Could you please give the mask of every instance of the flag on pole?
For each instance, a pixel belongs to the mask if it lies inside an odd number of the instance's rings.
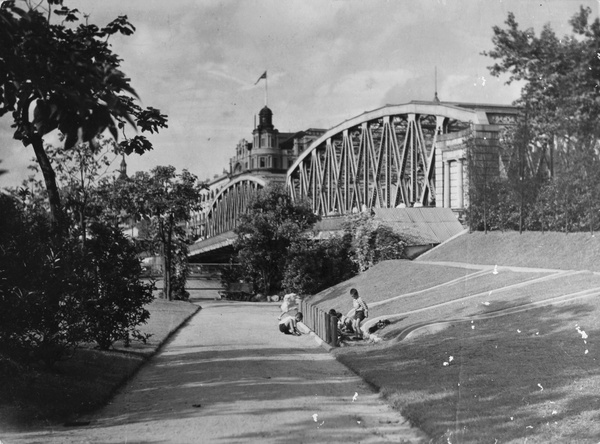
[[[262,79],[265,79],[266,81],[267,77],[267,71],[265,71],[258,79],[255,83],[255,85],[259,83],[258,82]]]

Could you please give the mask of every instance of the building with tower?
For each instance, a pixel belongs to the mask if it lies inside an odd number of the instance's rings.
[[[214,199],[218,195],[219,191],[241,176],[248,175],[263,179],[267,182],[277,182],[284,183],[288,168],[293,164],[300,154],[308,148],[313,141],[317,139],[325,133],[326,129],[310,128],[305,130],[293,132],[279,132],[273,123],[273,111],[265,105],[258,113],[258,122],[253,130],[251,142],[244,138],[239,141],[235,148],[235,153],[230,159],[228,167],[221,175],[215,175],[207,184],[207,189],[202,192],[201,209],[193,214],[190,223],[190,230],[193,237],[198,239],[205,236],[205,226],[206,218]]]

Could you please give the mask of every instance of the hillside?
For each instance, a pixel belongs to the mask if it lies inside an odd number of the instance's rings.
[[[365,323],[366,329],[382,318],[391,321],[391,325],[378,334],[385,339],[403,337],[403,333],[417,325],[423,325],[448,320],[472,319],[521,307],[525,307],[559,298],[568,298],[597,291],[600,287],[600,276],[593,273],[600,270],[600,240],[587,233],[568,234],[552,233],[535,233],[495,232],[487,234],[480,233],[464,234],[432,250],[414,261],[403,260],[382,262],[363,273],[311,297],[310,302],[326,312],[333,308],[345,314],[352,311],[352,300],[349,294],[350,288],[356,288],[370,307],[370,317]]]
[[[600,407],[590,401],[590,393],[596,393],[600,387],[600,375],[596,365],[600,358],[596,340],[600,335],[600,240],[590,234],[496,232],[486,233],[462,234],[413,261],[386,261],[351,279],[310,298],[323,311],[333,308],[345,312],[351,308],[350,288],[357,288],[370,307],[365,329],[386,318],[391,323],[371,336],[372,341],[345,342],[333,350],[337,358],[374,386],[413,424],[426,433],[433,442],[524,442],[540,444],[573,442],[597,444],[600,428],[595,420],[600,413]]]
[[[585,270],[600,272],[600,234],[592,236],[589,232],[583,233],[566,233],[547,232],[543,234],[539,232],[526,232],[522,233],[508,232],[491,232],[485,235],[483,232],[465,233],[431,250],[420,257],[415,261],[443,261],[493,265],[505,265],[538,268],[549,268],[565,270]]]

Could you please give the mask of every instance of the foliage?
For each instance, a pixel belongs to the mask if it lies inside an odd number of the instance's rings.
[[[14,200],[6,196],[0,196],[0,207],[3,215],[0,222],[0,349],[6,354],[22,360],[26,358],[41,359],[49,365],[65,357],[85,336],[85,328],[81,313],[81,300],[78,292],[85,275],[81,250],[75,247],[75,239],[66,239],[57,243],[55,237],[50,236],[51,227],[44,213],[25,213],[19,208]]]
[[[98,223],[92,224],[86,249],[81,247],[77,230],[72,231],[73,235],[51,236],[52,228],[46,211],[23,206],[14,198],[2,195],[0,199],[0,209],[3,215],[0,221],[0,353],[22,360],[26,359],[41,360],[50,366],[57,361],[68,357],[80,343],[95,339],[102,348],[108,348],[114,340],[125,337],[129,332],[134,339],[143,339],[136,327],[147,319],[147,311],[142,307],[152,299],[151,287],[139,281],[140,266],[134,247],[117,228],[104,226]]]
[[[400,259],[404,257],[404,253],[407,242],[401,234],[396,232],[391,228],[378,222],[370,214],[360,213],[359,214],[350,216],[344,225],[346,235],[351,238],[352,258],[361,272],[384,260]]]
[[[187,251],[188,238],[181,224],[189,219],[192,211],[197,208],[201,189],[203,185],[199,183],[196,176],[185,170],[178,174],[173,166],[159,166],[149,172],[138,172],[130,178],[102,182],[99,192],[101,199],[112,218],[117,219],[123,215],[134,220],[145,220],[144,231],[146,235],[142,242],[147,252],[161,255],[163,259],[163,294],[166,299],[187,299],[188,295],[184,288],[188,273]]]
[[[494,27],[493,50],[483,53],[497,61],[489,69],[494,76],[509,74],[507,83],[523,82],[521,96],[515,103],[521,110],[516,124],[508,128],[503,137],[501,154],[506,166],[505,177],[482,182],[470,177],[470,205],[468,216],[472,229],[520,229],[574,231],[598,229],[596,196],[600,190],[600,128],[597,124],[600,117],[600,59],[597,54],[600,43],[600,20],[590,21],[591,10],[583,7],[569,20],[574,34],[558,38],[548,24],[537,37],[532,29],[520,29],[513,14],[509,12],[505,29]],[[471,157],[478,156],[470,146]]]
[[[146,336],[140,333],[138,326],[148,320],[149,312],[143,307],[153,300],[153,284],[145,284],[140,281],[141,265],[137,255],[135,245],[125,237],[119,227],[107,226],[95,222],[90,228],[90,238],[86,249],[87,259],[85,263],[88,278],[86,282],[87,289],[84,306],[87,333],[90,339],[96,342],[100,348],[106,350],[117,340],[131,337],[145,342]]]
[[[314,294],[348,279],[355,275],[358,271],[357,266],[351,259],[351,236],[335,236],[331,238],[319,241],[307,239],[300,239],[291,245],[284,275],[283,286],[286,292],[292,292],[302,294]]]
[[[119,129],[124,130],[127,123],[140,128],[142,132],[155,132],[166,126],[166,117],[156,109],[150,107],[144,110],[134,101],[137,97],[128,79],[120,69],[121,59],[112,52],[108,39],[114,34],[130,35],[136,30],[123,15],[102,28],[87,22],[78,24],[80,11],[62,6],[62,0],[48,0],[32,6],[24,2],[25,9],[18,6],[14,0],[2,1],[0,8],[0,116],[12,112],[14,137],[26,146],[32,145],[46,185],[53,222],[58,227],[62,218],[62,204],[56,183],[55,172],[43,143],[45,135],[58,131],[64,136],[64,150],[69,151],[78,143],[96,143],[96,137],[107,129],[113,139],[117,139]],[[153,147],[144,136],[138,135],[119,143],[119,152],[141,154]]]
[[[279,184],[270,184],[264,189],[249,203],[247,212],[240,217],[239,224],[235,230],[237,237],[234,246],[237,252],[237,261],[243,269],[243,275],[246,281],[253,282],[256,288],[266,294],[280,290],[288,258],[288,253],[292,244],[305,237],[305,232],[313,226],[319,218],[312,211],[309,205],[305,202],[294,203],[285,188]]]

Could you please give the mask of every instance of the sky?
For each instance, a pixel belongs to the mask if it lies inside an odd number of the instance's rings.
[[[172,2],[153,0],[65,0],[64,4],[88,14],[90,22],[103,26],[120,15],[126,15],[137,31],[131,36],[115,36],[110,40],[114,52],[123,59],[122,67],[140,98],[142,107],[152,106],[168,116],[169,128],[149,137],[155,149],[141,156],[134,154],[127,158],[128,172],[147,171],[158,165],[172,165],[179,171],[186,168],[204,181],[222,173],[241,138],[251,140],[255,117],[266,102],[273,113],[273,123],[280,132],[292,132],[312,128],[330,128],[361,113],[389,104],[400,104],[415,100],[433,100],[436,88],[441,101],[509,104],[519,96],[520,85],[505,85],[506,78],[491,77],[488,68],[494,61],[480,53],[492,49],[493,25],[502,27],[510,10],[522,28],[532,28],[538,34],[546,23],[560,36],[572,33],[568,21],[582,5],[591,7],[593,17],[598,17],[598,0],[419,0],[179,0]],[[0,117],[0,168],[9,172],[0,176],[0,187],[17,186],[31,173],[26,166],[32,163],[33,150],[12,139],[11,120],[9,114]],[[268,79],[256,82],[266,70]],[[120,159],[114,158],[114,171],[119,167]]]

